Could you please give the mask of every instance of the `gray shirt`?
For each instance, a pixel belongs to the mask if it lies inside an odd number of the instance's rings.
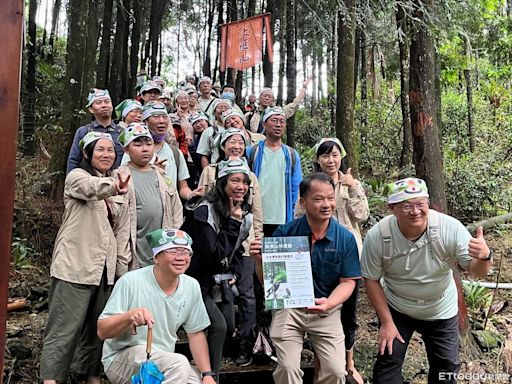
[[[136,198],[137,224],[136,256],[141,267],[153,264],[153,255],[150,247],[146,240],[145,235],[152,231],[162,227],[163,217],[163,205],[159,189],[159,183],[157,175],[153,169],[146,171],[140,171],[132,168],[131,172]]]

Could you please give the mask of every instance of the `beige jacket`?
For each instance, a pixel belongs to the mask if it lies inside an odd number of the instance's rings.
[[[129,244],[129,223],[128,200],[126,195],[115,195],[115,179],[111,177],[102,177],[92,176],[86,171],[80,168],[76,168],[69,173],[65,180],[64,199],[65,210],[62,224],[56,237],[50,270],[51,276],[72,283],[92,285],[99,286],[106,265],[108,285],[113,285],[115,276],[119,277],[127,271],[131,256]],[[109,222],[106,203],[110,207],[114,224],[113,229]]]
[[[334,214],[339,223],[352,232],[357,242],[359,254],[361,254],[362,246],[362,237],[359,224],[365,221],[369,216],[369,207],[365,192],[360,182],[356,179],[356,186],[349,188],[346,186],[342,185],[341,180],[342,173],[340,171],[338,181],[335,186],[335,190],[336,206]],[[298,200],[295,207],[295,211],[294,215],[296,218],[302,216],[305,212]]]
[[[173,183],[166,177],[161,169],[151,164],[152,169],[156,171],[159,181],[159,188],[164,208],[162,228],[180,228],[183,223],[183,208],[177,191]],[[130,179],[128,187],[130,226],[130,242],[132,253],[132,262],[129,270],[138,269],[139,267],[135,254],[137,234],[137,217],[136,198],[132,180]],[[124,179],[131,174],[129,164],[127,163],[116,170],[121,176]]]
[[[254,112],[255,113],[249,112],[244,115],[245,119],[244,122],[252,114],[252,115],[251,119],[249,123],[249,128],[251,132],[257,132],[261,117],[262,110],[259,109]],[[291,102],[283,107],[285,113],[286,119],[288,119],[295,114],[296,111],[303,98],[297,97]]]
[[[250,195],[248,201],[251,206],[253,217],[253,222],[249,233],[249,237],[243,242],[244,250],[244,256],[249,255],[249,248],[250,242],[256,237],[262,238],[263,234],[263,230],[262,211],[261,196],[258,179],[255,174],[251,171],[250,176],[251,183],[249,191]],[[203,170],[200,177],[198,187],[205,186],[205,193],[206,193],[215,187],[217,164],[211,164],[206,167]]]

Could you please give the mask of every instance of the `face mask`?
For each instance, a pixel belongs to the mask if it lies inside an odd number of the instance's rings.
[[[236,100],[235,99],[235,93],[229,92],[224,92],[221,94],[221,98],[224,99],[226,99],[232,101]]]
[[[160,134],[152,133],[151,131],[151,136],[152,136],[155,143],[160,143],[165,140],[168,134],[169,133]]]

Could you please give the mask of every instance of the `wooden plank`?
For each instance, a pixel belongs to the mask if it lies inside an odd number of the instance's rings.
[[[4,38],[0,39],[0,67],[0,114],[2,121],[0,136],[0,226],[1,230],[0,241],[0,372],[3,372],[6,329],[7,305],[8,286],[11,244],[16,162],[16,145],[19,120],[19,111],[23,16],[24,9],[22,0],[3,0],[0,9],[0,22],[2,26]]]

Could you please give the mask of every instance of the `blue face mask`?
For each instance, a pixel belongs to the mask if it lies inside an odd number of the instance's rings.
[[[235,93],[231,92],[224,92],[221,94],[221,98],[224,99],[226,99],[232,101],[236,100],[235,99]]]

